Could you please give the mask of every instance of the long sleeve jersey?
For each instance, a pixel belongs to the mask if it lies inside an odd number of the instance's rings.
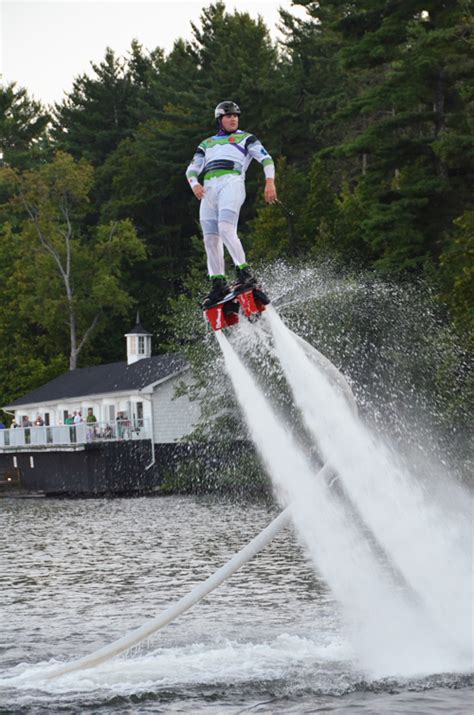
[[[204,180],[228,174],[241,175],[243,181],[247,170],[253,158],[262,164],[266,178],[275,178],[275,169],[273,160],[261,143],[255,136],[247,132],[239,130],[229,134],[220,129],[218,133],[200,143],[186,171],[186,176],[191,188],[197,184],[199,175],[204,171]]]

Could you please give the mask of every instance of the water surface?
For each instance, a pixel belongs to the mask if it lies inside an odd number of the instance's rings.
[[[336,603],[304,553],[291,529],[284,530],[273,543],[208,597],[141,647],[95,669],[72,674],[48,683],[43,677],[49,666],[78,658],[108,643],[151,618],[210,575],[274,518],[276,508],[262,503],[247,503],[178,496],[174,497],[102,500],[5,500],[0,501],[1,571],[0,713],[171,713],[175,712],[276,713],[348,712],[375,713],[471,713],[474,689],[472,675],[464,673],[437,673],[415,672],[410,678],[393,676],[376,681],[358,665],[356,653]]]

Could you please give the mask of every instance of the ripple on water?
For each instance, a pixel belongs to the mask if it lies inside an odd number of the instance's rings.
[[[247,712],[314,712],[316,707],[331,711],[442,713],[469,712],[474,685],[469,675],[445,674],[419,678],[371,680],[357,668],[336,604],[307,561],[291,531],[287,529],[264,551],[216,591],[138,650],[100,667],[47,682],[45,673],[59,663],[84,655],[142,624],[214,571],[274,517],[274,509],[264,504],[233,503],[186,497],[158,499],[3,501],[2,506],[2,531],[10,536],[1,557],[2,644],[0,648],[0,712],[124,712]]]

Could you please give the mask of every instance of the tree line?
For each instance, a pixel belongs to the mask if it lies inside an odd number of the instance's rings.
[[[204,253],[197,219],[198,207],[183,174],[199,140],[214,133],[213,108],[222,99],[234,99],[242,108],[241,127],[256,133],[276,160],[280,205],[264,205],[261,167],[250,167],[247,184],[248,198],[241,215],[240,232],[251,260],[328,258],[402,281],[422,278],[431,285],[466,345],[472,345],[474,330],[474,195],[474,70],[472,0],[440,0],[296,0],[307,11],[304,20],[280,10],[282,41],[273,42],[263,21],[238,12],[228,13],[221,1],[205,7],[189,42],[178,38],[169,54],[158,48],[149,51],[133,40],[126,58],[107,48],[104,59],[78,78],[62,101],[47,109],[15,84],[0,84],[0,404],[4,404],[68,368],[123,359],[123,333],[131,325],[137,306],[143,322],[155,335],[155,349],[164,348],[171,338],[170,300],[182,294],[197,266],[205,276]]]

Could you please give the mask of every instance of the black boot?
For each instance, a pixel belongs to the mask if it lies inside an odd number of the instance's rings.
[[[211,289],[210,291],[203,301],[202,306],[205,310],[212,306],[221,301],[230,290],[228,285],[224,276],[220,276],[211,278]]]
[[[234,283],[234,288],[238,289],[243,288],[254,288],[257,284],[257,279],[252,274],[248,265],[244,264],[241,266],[236,266],[235,270],[237,279],[235,285]]]

